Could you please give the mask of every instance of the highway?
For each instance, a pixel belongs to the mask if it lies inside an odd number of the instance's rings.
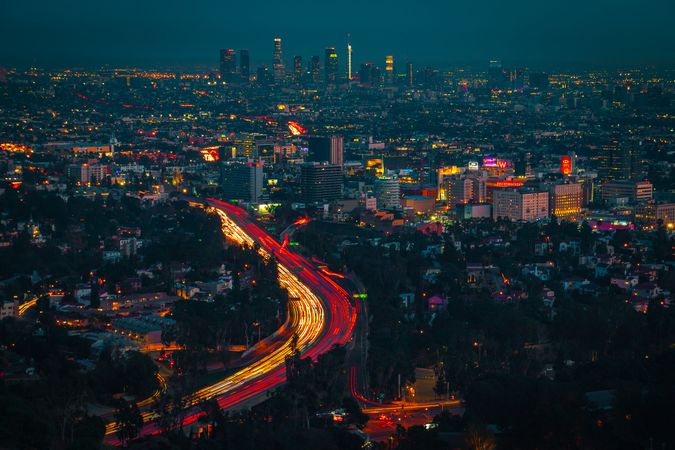
[[[297,347],[303,356],[315,359],[335,346],[347,343],[352,338],[358,310],[352,306],[350,295],[327,274],[318,270],[303,257],[290,251],[284,244],[279,243],[252,221],[248,214],[241,208],[215,199],[207,199],[208,210],[219,215],[221,219],[223,233],[227,239],[238,244],[257,247],[263,258],[276,258],[280,283],[288,292],[290,301],[287,322],[281,327],[290,329],[288,336],[297,335]],[[220,407],[224,409],[232,409],[249,407],[266,398],[268,392],[284,383],[286,374],[285,361],[292,352],[290,337],[279,346],[275,346],[269,353],[261,355],[247,366],[224,379],[198,390],[186,399],[188,407],[182,425],[188,425],[196,421],[201,412],[196,406],[206,400],[216,398]],[[158,413],[147,411],[142,413],[145,424],[139,435],[155,434],[160,432],[157,423]],[[106,428],[107,442],[116,444],[116,425],[112,423]]]

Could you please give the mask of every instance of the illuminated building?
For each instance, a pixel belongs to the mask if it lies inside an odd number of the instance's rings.
[[[250,78],[250,58],[248,49],[240,49],[240,74],[242,78],[247,82]]]
[[[374,191],[377,202],[378,209],[397,209],[401,207],[400,196],[400,183],[398,179],[394,177],[381,177],[376,179],[374,185]]]
[[[384,175],[384,169],[383,160],[380,158],[374,158],[366,161],[366,170],[370,171],[374,171],[374,175],[379,177],[380,176]]]
[[[230,199],[242,200],[246,202],[257,203],[262,200],[263,188],[263,165],[259,162],[249,162],[247,163],[223,163],[221,167],[221,184],[225,198]]]
[[[447,200],[446,189],[445,191],[446,186],[445,179],[450,176],[460,174],[462,170],[456,166],[449,166],[447,167],[440,167],[437,172],[437,184],[438,200]]]
[[[256,156],[255,152],[256,148],[255,141],[255,136],[257,135],[246,133],[241,133],[236,136],[233,142],[236,152],[235,156],[240,157],[252,158]]]
[[[635,222],[644,227],[656,227],[661,225],[670,231],[675,230],[675,203],[662,203],[658,204],[650,201],[649,203],[638,205],[635,210]]]
[[[486,193],[486,181],[484,177],[479,174],[475,176],[465,175],[454,175],[445,178],[444,185],[445,194],[448,206],[453,206],[458,204],[475,203],[481,203],[485,201]]]
[[[294,57],[294,79],[296,82],[300,82],[302,77],[302,56],[298,55]]]
[[[342,167],[338,165],[311,163],[306,163],[301,166],[301,196],[304,202],[308,203],[327,202],[341,198],[342,194]]]
[[[582,201],[582,185],[579,183],[569,183],[565,184],[556,184],[551,186],[549,191],[550,195],[550,204],[551,214],[559,218],[574,218],[578,217],[581,211]]]
[[[336,51],[334,47],[327,47],[325,50],[325,79],[326,83],[330,84],[334,84],[337,82],[338,74],[338,57]]]
[[[565,155],[560,158],[560,172],[564,175],[569,176],[573,174],[575,170],[575,166],[574,161],[575,157],[572,155]]]
[[[352,47],[350,41],[350,35],[348,32],[347,49],[348,57],[347,72],[348,70],[347,76],[347,80],[350,81],[352,80]]]
[[[385,83],[390,84],[393,82],[394,72],[394,59],[393,55],[387,55],[385,59]]]
[[[320,78],[320,57],[315,55],[311,58],[310,63],[309,72],[310,70],[311,79],[313,83],[318,83]]]
[[[629,202],[635,203],[646,202],[652,200],[653,194],[653,185],[648,181],[640,181],[638,182],[626,180],[617,180],[615,181],[606,181],[601,186],[601,196],[603,200],[608,201],[620,202],[620,199],[625,199]]]
[[[503,189],[494,192],[493,207],[493,219],[506,218],[515,221],[533,221],[543,219],[548,217],[549,205],[549,193],[541,191],[531,191],[523,189]]]
[[[282,55],[281,42],[281,38],[276,37],[274,40],[273,66],[273,72],[274,80],[277,81],[282,80],[284,75],[284,69],[285,69],[283,60]]]
[[[220,75],[223,80],[231,81],[236,73],[236,53],[234,49],[220,49]]]
[[[644,175],[641,158],[641,142],[629,141],[625,142],[613,141],[602,146],[599,155],[599,167],[598,174],[600,179],[607,180],[640,180]]]
[[[489,178],[486,183],[486,202],[492,202],[494,193],[496,190],[503,189],[510,189],[522,187],[524,186],[524,182],[519,179],[507,178],[505,179]]]
[[[309,147],[309,151],[307,160],[311,162],[326,162],[335,165],[343,166],[343,136],[331,136],[329,137],[312,137],[308,139]]]
[[[411,195],[413,196],[404,196],[401,200],[401,206],[405,209],[410,209],[416,213],[421,213],[425,214],[433,211],[435,206],[435,201],[434,197]]]
[[[67,172],[68,176],[77,180],[80,185],[85,186],[95,184],[99,184],[105,180],[106,178],[110,176],[110,167],[107,165],[99,164],[97,160],[93,159],[79,165],[72,165],[67,168]]]

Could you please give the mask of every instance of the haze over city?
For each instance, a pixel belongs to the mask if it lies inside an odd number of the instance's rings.
[[[266,61],[270,40],[278,35],[285,39],[288,54],[312,55],[327,46],[344,47],[347,33],[351,33],[357,61],[377,60],[384,54],[394,53],[417,64],[432,64],[446,67],[497,58],[520,65],[545,67],[648,64],[671,65],[675,60],[675,32],[671,23],[675,13],[675,4],[668,0],[654,0],[644,3],[622,0],[581,1],[487,0],[477,3],[453,1],[429,1],[378,0],[356,3],[333,3],[305,1],[214,2],[202,0],[190,3],[174,0],[95,2],[87,0],[69,0],[64,2],[7,0],[0,7],[0,36],[6,44],[0,48],[0,63],[28,65],[137,65],[147,67],[158,64],[171,66],[208,65],[219,47],[249,48],[255,64]]]

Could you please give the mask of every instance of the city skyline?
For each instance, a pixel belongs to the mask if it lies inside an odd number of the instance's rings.
[[[191,66],[212,64],[219,48],[249,48],[253,66],[269,62],[269,43],[275,36],[283,39],[286,66],[291,55],[318,55],[324,47],[336,47],[343,65],[347,61],[347,33],[351,34],[354,62],[379,61],[383,55],[394,54],[399,61],[409,60],[413,63],[440,66],[477,63],[495,58],[521,65],[543,66],[560,65],[671,65],[675,60],[675,33],[667,22],[675,13],[675,4],[660,0],[648,8],[636,9],[626,1],[583,6],[580,2],[573,2],[564,8],[554,4],[541,5],[525,0],[505,7],[492,0],[479,10],[466,5],[431,2],[408,10],[403,3],[372,2],[355,10],[325,7],[313,9],[303,1],[291,7],[266,3],[260,6],[267,12],[261,17],[256,16],[251,5],[205,5],[201,8],[184,9],[178,2],[162,3],[161,9],[153,2],[141,5],[118,3],[114,8],[73,0],[69,9],[39,1],[28,4],[12,2],[3,5],[2,36],[14,44],[0,49],[0,61],[3,65],[36,66],[163,65]],[[233,17],[254,17],[250,20],[232,20]]]

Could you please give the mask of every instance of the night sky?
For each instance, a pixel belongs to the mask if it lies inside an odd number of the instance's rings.
[[[471,1],[437,0],[283,1],[127,0],[105,1],[83,0],[0,0],[0,65],[81,66],[110,65],[216,65],[218,48],[250,48],[252,64],[270,63],[274,36],[282,37],[285,62],[290,67],[293,55],[300,54],[306,60],[312,55],[322,55],[325,46],[337,46],[342,66],[346,57],[346,33],[351,31],[355,65],[370,59],[382,65],[385,54],[394,54],[398,63],[409,60],[416,64],[447,66],[458,64],[485,64],[488,59],[502,59],[505,65],[521,65],[547,67],[581,65],[675,65],[675,1],[671,0],[495,0]]]

